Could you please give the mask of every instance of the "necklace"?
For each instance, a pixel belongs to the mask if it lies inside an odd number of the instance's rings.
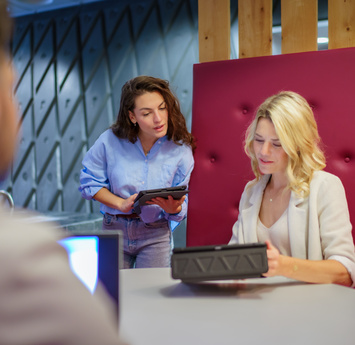
[[[275,200],[284,189],[283,188],[278,190],[277,190],[274,195],[270,195],[271,193],[270,194],[270,189],[268,189],[268,192],[269,196],[267,197],[269,200],[269,202],[273,202],[273,200]]]
[[[286,186],[280,187],[275,187],[272,189],[270,185],[271,178],[270,178],[265,189],[264,190],[264,195],[266,199],[270,202],[272,202],[279,198],[279,197],[281,193],[281,203],[284,198],[284,197],[289,194],[287,189]],[[272,192],[272,191],[275,191],[273,195]]]
[[[142,143],[142,147],[145,155],[148,155],[150,151],[150,147],[149,149],[146,149],[143,145]]]
[[[140,136],[138,136],[140,140],[143,151],[145,156],[147,156],[150,152],[150,151],[154,144],[155,143],[148,140],[143,140],[145,139]]]
[[[278,200],[282,203],[287,202],[285,201],[289,200],[291,192],[289,189],[283,188],[279,188],[272,196],[269,189],[267,192],[266,199],[268,199],[269,202],[274,202],[277,200]]]

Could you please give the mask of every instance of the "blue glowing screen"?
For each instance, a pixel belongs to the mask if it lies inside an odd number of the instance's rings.
[[[70,265],[72,270],[88,289],[92,293],[95,291],[98,279],[98,243],[99,239],[95,236],[87,236],[83,237],[69,237],[58,241],[67,251],[69,258]]]

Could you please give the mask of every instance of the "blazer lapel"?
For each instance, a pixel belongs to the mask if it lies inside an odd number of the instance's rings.
[[[290,245],[291,252],[291,256],[301,258],[307,258],[306,247],[307,249],[307,221],[306,212],[305,208],[301,208],[300,205],[304,202],[304,198],[299,197],[292,191],[288,212],[288,225]]]
[[[270,175],[264,175],[261,179],[253,188],[252,194],[250,198],[250,206],[242,211],[243,227],[242,226],[243,231],[243,235],[245,243],[253,243],[258,242],[257,236],[257,232],[251,230],[257,228],[257,223],[259,215],[263,193],[263,192],[270,177]]]

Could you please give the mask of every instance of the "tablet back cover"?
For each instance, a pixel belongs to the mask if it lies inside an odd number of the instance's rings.
[[[180,248],[174,249],[171,261],[172,267],[172,277],[187,282],[193,282],[211,280],[242,279],[249,278],[262,277],[262,274],[268,271],[266,251],[266,245],[263,243],[255,243],[251,244],[224,245],[220,246],[207,246]]]

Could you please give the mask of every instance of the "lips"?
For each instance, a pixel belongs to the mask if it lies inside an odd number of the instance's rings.
[[[264,165],[269,165],[273,163],[273,161],[266,161],[260,158],[259,157],[259,162]]]
[[[159,125],[161,126],[154,127],[154,130],[158,131],[162,131],[164,129],[164,125]]]

